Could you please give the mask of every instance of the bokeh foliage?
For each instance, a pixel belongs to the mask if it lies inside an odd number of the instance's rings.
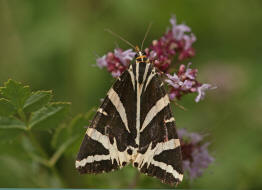
[[[140,44],[149,22],[153,21],[153,26],[145,45],[162,35],[166,28],[171,14],[176,14],[179,22],[183,21],[190,26],[198,39],[195,45],[196,55],[192,61],[199,70],[199,78],[218,86],[217,90],[209,93],[203,102],[195,105],[193,95],[183,98],[180,103],[187,108],[186,112],[174,107],[178,127],[184,127],[192,131],[209,134],[206,138],[211,142],[212,155],[217,159],[214,164],[205,172],[204,176],[192,182],[184,182],[181,187],[252,189],[262,188],[260,177],[262,153],[261,154],[262,98],[261,72],[262,50],[261,40],[262,26],[262,2],[258,0],[222,0],[218,1],[198,0],[175,1],[169,0],[160,1],[154,0],[122,0],[115,1],[97,0],[81,1],[65,0],[54,1],[26,0],[0,0],[0,86],[4,86],[4,82],[11,78],[30,86],[32,90],[20,88],[23,98],[19,101],[10,103],[13,97],[8,95],[1,98],[0,104],[5,106],[9,113],[3,117],[17,113],[17,109],[23,105],[24,112],[35,113],[44,108],[39,114],[45,114],[48,108],[43,105],[55,106],[47,104],[51,100],[51,92],[45,90],[52,90],[54,95],[52,101],[67,101],[72,102],[71,110],[56,130],[34,131],[34,135],[44,150],[47,158],[51,158],[63,143],[73,137],[70,126],[77,125],[82,125],[81,120],[77,121],[77,117],[85,117],[87,112],[98,105],[113,82],[111,76],[107,72],[94,67],[96,54],[102,55],[113,49],[117,45],[124,49],[129,47],[103,31],[107,27],[122,35],[134,44]],[[63,183],[67,187],[127,187],[136,178],[136,170],[130,167],[117,172],[95,176],[79,176],[74,167],[74,160],[81,140],[73,143],[73,147],[64,153],[57,162],[54,169],[44,166],[33,160],[31,155],[24,152],[36,151],[30,140],[23,137],[18,138],[14,141],[0,144],[0,169],[0,187],[61,187]],[[147,177],[143,177],[136,186],[151,188],[169,188],[157,180]],[[33,104],[37,99],[43,104]],[[14,126],[24,126],[20,122]],[[78,130],[86,131],[79,126]],[[4,134],[1,139],[8,136]],[[75,116],[80,113],[84,115]]]

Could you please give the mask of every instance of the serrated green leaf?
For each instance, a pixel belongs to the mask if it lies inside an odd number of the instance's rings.
[[[7,100],[3,98],[1,98],[0,101],[0,116],[8,116],[12,115],[15,111],[15,109],[13,105]]]
[[[28,113],[33,112],[38,110],[47,104],[50,100],[52,96],[52,92],[50,91],[38,91],[36,92],[35,92],[27,99],[23,108],[24,112]]]
[[[20,83],[10,79],[5,83],[5,87],[1,87],[0,90],[1,95],[5,98],[9,100],[11,104],[17,108],[23,108],[24,105],[26,100],[30,96],[31,92],[29,86],[24,86]]]
[[[60,103],[52,103],[44,107],[37,111],[32,114],[32,117],[29,123],[29,128],[32,128],[40,130],[48,130],[56,127],[66,116],[69,110],[70,103],[62,103],[58,102]]]
[[[15,118],[11,117],[6,117],[0,116],[0,129],[15,129],[26,130],[26,126],[19,120]]]

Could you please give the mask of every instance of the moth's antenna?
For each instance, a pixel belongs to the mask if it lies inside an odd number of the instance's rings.
[[[152,23],[151,21],[148,27],[143,40],[141,46],[141,50],[143,50],[144,40],[145,42],[146,37],[147,37],[149,32],[152,25]]]
[[[136,47],[128,41],[121,36],[117,34],[109,29],[105,29],[106,32],[108,32],[114,36],[120,39],[130,46],[136,50]]]

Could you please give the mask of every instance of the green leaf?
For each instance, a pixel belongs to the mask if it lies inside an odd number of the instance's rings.
[[[23,133],[23,130],[15,128],[11,128],[13,129],[0,129],[0,143],[1,143],[11,142],[17,139],[17,137]]]
[[[24,137],[20,139],[23,141],[19,143],[21,143],[23,148],[26,152],[31,158],[32,159],[35,161],[40,163],[44,165],[48,165],[48,161],[39,151],[36,147],[36,146],[33,145],[32,141],[29,140],[31,139],[27,137],[29,136],[22,136]]]
[[[32,114],[32,117],[29,123],[29,128],[32,128],[40,130],[48,130],[56,127],[66,116],[69,110],[70,103],[66,103],[59,102],[55,103],[52,103],[44,107],[37,111]]]
[[[38,110],[47,104],[50,100],[52,96],[52,92],[50,91],[38,91],[36,92],[35,92],[27,99],[23,108],[24,112],[28,113],[33,112]]]
[[[64,154],[75,154],[75,153],[78,149],[82,139],[79,137],[82,137],[85,133],[86,129],[83,127],[88,125],[89,123],[90,114],[93,110],[84,115],[80,114],[73,118],[69,125],[62,125],[56,130],[51,142],[52,146],[56,149],[56,151],[53,155],[49,161],[50,165],[54,165],[60,157]],[[78,142],[76,147],[75,143]]]
[[[69,124],[70,125],[64,126],[66,125],[61,126],[56,130],[51,142],[53,147],[55,148],[59,148],[72,139],[73,139],[73,142],[67,145],[65,152],[69,154],[74,153],[78,150],[80,144],[85,133],[86,129],[85,127],[89,125],[89,120],[93,114],[95,110],[91,109],[90,111],[85,114],[80,114],[74,117]],[[77,141],[77,145],[75,145],[76,143]]]
[[[69,129],[71,136],[76,136],[75,142],[70,146],[67,149],[65,153],[68,154],[75,154],[79,149],[79,148],[84,136],[87,129],[85,128],[90,124],[90,120],[94,114],[94,109],[92,109],[84,115],[79,114],[72,120],[69,126]]]
[[[17,108],[23,108],[24,105],[27,98],[30,96],[31,92],[29,86],[24,86],[20,83],[10,79],[5,83],[5,87],[1,87],[0,90],[1,95],[5,98],[9,100],[11,104]]]
[[[15,109],[13,105],[7,100],[3,98],[0,98],[0,116],[8,116],[12,115],[15,111]]]
[[[69,125],[69,130],[70,134],[75,135],[82,135],[84,130],[85,132],[86,130],[86,128],[89,124],[90,115],[89,112],[88,113],[84,115],[82,114],[77,115],[76,117],[72,119]]]
[[[57,148],[67,140],[70,136],[68,128],[66,128],[66,125],[62,125],[57,128],[56,129],[54,134],[52,138],[51,145],[55,148]]]
[[[26,131],[26,128],[22,122],[14,118],[10,117],[0,117],[0,142],[4,142],[11,141],[17,138],[18,135],[22,134],[25,129]]]
[[[15,129],[26,130],[26,126],[19,120],[15,118],[11,117],[5,117],[1,116],[0,119],[0,129]]]

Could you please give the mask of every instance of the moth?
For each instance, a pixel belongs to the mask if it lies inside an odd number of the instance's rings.
[[[165,90],[163,82],[158,71],[149,60],[145,53],[136,47],[136,52],[135,60],[129,67],[116,81],[108,92],[102,104],[99,108],[86,132],[76,159],[75,166],[81,174],[86,173],[93,173],[95,174],[117,170],[129,164],[131,164],[138,169],[141,173],[158,178],[164,183],[172,185],[177,184],[182,181],[183,177],[181,149],[175,126],[175,119],[171,111],[169,97]]]

